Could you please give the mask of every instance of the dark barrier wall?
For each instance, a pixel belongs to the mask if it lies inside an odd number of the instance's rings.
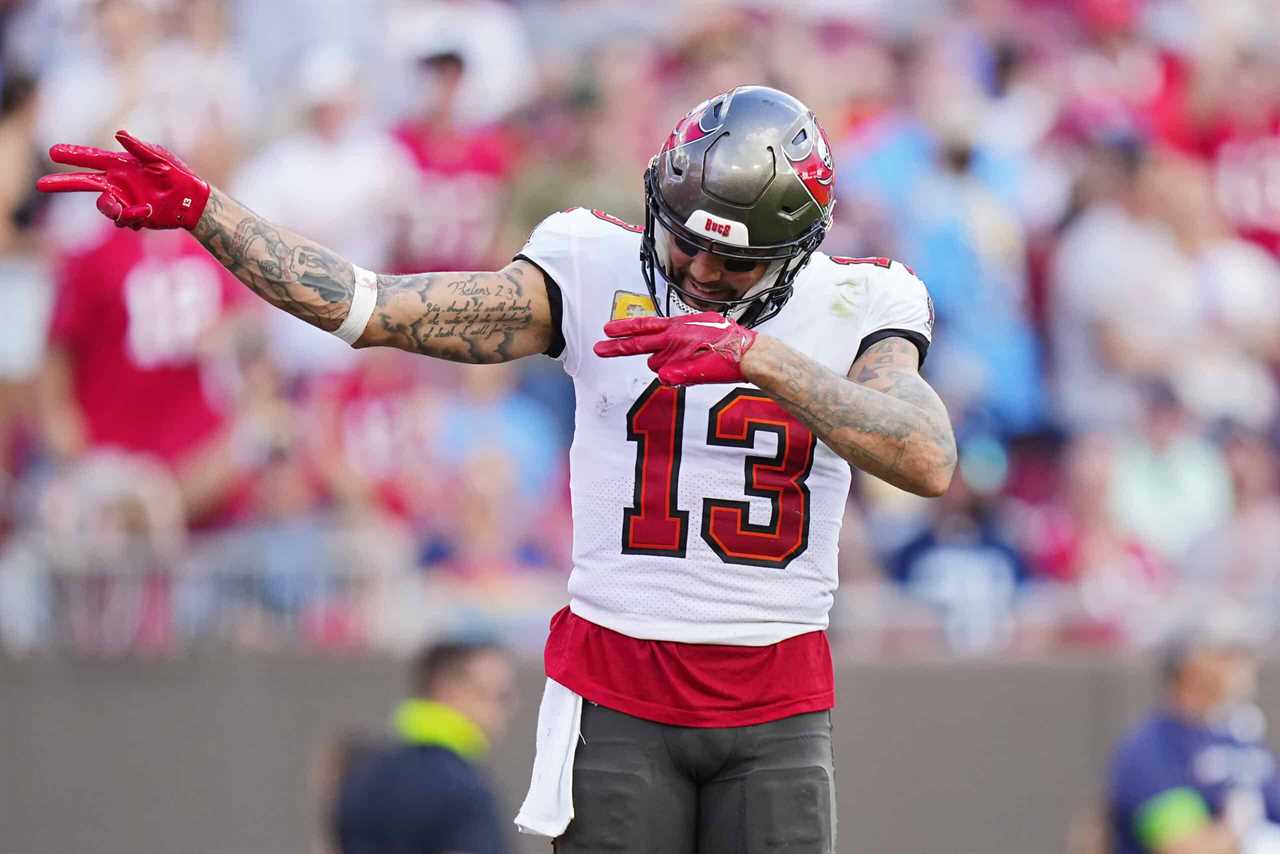
[[[0,661],[0,850],[6,854],[160,854],[270,854],[311,851],[318,820],[313,793],[324,784],[319,756],[343,727],[380,733],[402,686],[402,667],[392,661],[236,657],[159,661]],[[840,705],[836,715],[837,774],[840,791],[840,851],[850,854],[1062,854],[1072,819],[1092,808],[1110,741],[1141,713],[1156,687],[1149,666],[1134,660],[1071,659],[1018,662],[965,661],[849,664],[838,675]],[[513,814],[527,784],[541,679],[538,663],[530,661],[522,673],[522,702],[510,736],[495,752],[493,769]],[[1280,672],[1273,666],[1263,680],[1264,708],[1275,709],[1280,695]],[[549,852],[546,843],[521,837],[516,851]]]

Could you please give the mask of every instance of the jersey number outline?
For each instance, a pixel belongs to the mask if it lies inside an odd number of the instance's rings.
[[[704,498],[700,535],[724,563],[783,569],[808,548],[811,495],[805,482],[812,470],[818,440],[812,432],[761,391],[736,387],[710,409],[706,439],[708,445],[754,449],[758,432],[774,432],[778,438],[778,450],[773,456],[747,455],[744,461],[744,494],[770,500],[770,519],[762,525],[749,522],[749,501]],[[623,512],[622,553],[686,557],[690,513],[677,508],[677,490],[682,449],[686,389],[660,385],[655,379],[627,412],[627,438],[637,443],[633,504]]]
[[[829,260],[843,266],[869,264],[884,269],[890,269],[895,261],[891,258],[880,256],[857,257],[843,256],[829,256]],[[919,278],[912,268],[903,262],[897,261],[912,276]]]

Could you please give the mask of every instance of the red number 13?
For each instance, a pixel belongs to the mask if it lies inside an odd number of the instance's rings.
[[[704,498],[701,537],[724,562],[783,569],[808,547],[810,495],[805,482],[812,468],[817,437],[775,402],[755,389],[736,388],[710,409],[706,442],[711,445],[754,449],[759,431],[776,433],[779,447],[773,456],[746,456],[744,464],[745,494],[770,500],[770,519],[761,525],[749,522],[749,501]],[[624,509],[622,553],[648,554],[685,557],[690,515],[677,507],[677,492],[683,437],[685,390],[662,386],[654,381],[630,409],[627,416],[628,439],[637,443],[634,504]]]

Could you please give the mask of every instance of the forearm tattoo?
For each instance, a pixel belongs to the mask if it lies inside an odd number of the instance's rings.
[[[484,363],[507,361],[543,348],[530,350],[529,338],[537,333],[538,321],[534,295],[529,289],[544,287],[541,282],[531,283],[510,269],[495,273],[438,273],[379,277],[378,310],[372,322],[379,325],[382,343],[459,362]]]
[[[941,401],[916,370],[918,355],[913,344],[901,338],[890,338],[872,345],[859,359],[849,378],[842,377],[786,346],[767,347],[756,361],[748,377],[809,427],[834,451],[856,467],[909,491],[936,494],[946,489],[956,464],[956,447],[949,419]]]
[[[384,345],[465,363],[496,363],[543,351],[551,329],[544,285],[538,272],[508,269],[499,272],[378,275],[379,291],[375,310],[360,345]],[[351,264],[331,251],[268,222],[215,189],[193,234],[239,280],[272,304],[328,332],[338,329],[349,311],[355,284]]]
[[[216,259],[249,288],[269,302],[326,331],[338,329],[347,314],[354,289],[354,276],[351,264],[323,247],[277,227],[214,190],[194,231],[195,236]]]

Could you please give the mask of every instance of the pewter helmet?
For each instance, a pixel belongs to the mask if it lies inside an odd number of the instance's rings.
[[[830,229],[834,195],[834,171],[828,140],[812,112],[803,103],[782,91],[762,86],[743,86],[713,97],[694,108],[676,126],[645,173],[646,220],[641,252],[642,270],[658,311],[670,315],[674,304],[687,305],[689,298],[672,278],[663,238],[669,235],[684,250],[703,251],[727,258],[769,263],[760,283],[739,299],[720,301],[693,298],[747,325],[758,325],[776,314],[791,295],[794,279]],[[665,294],[659,295],[659,278],[665,285]]]

